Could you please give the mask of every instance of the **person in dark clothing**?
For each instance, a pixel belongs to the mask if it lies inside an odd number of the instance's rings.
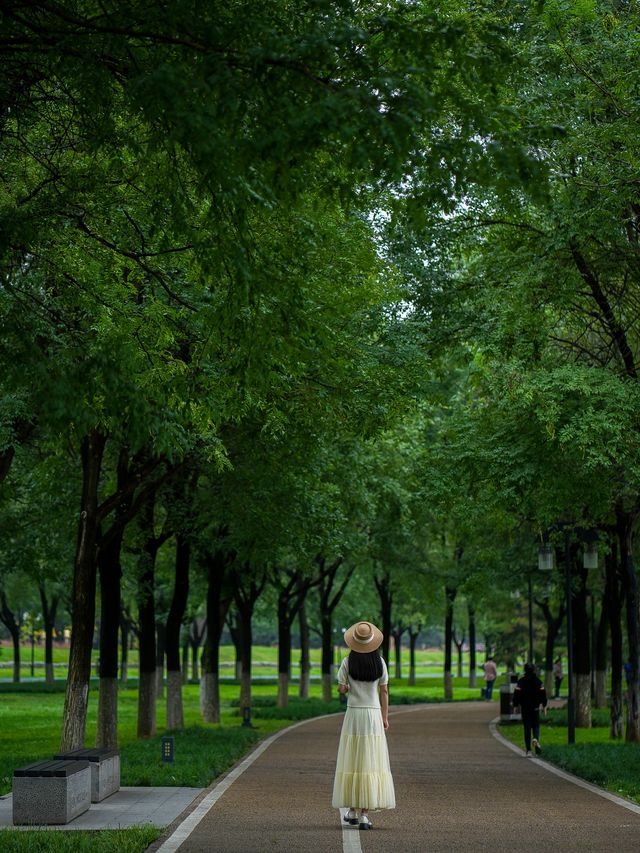
[[[523,722],[526,755],[530,757],[532,744],[536,754],[540,754],[542,750],[539,741],[539,728],[540,724],[539,713],[540,706],[547,712],[547,695],[543,684],[537,676],[533,664],[526,663],[524,676],[518,680],[513,697],[513,709],[520,708]]]

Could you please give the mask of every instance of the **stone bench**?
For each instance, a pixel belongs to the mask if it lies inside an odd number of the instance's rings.
[[[91,800],[91,771],[89,761],[58,761],[54,760],[37,762],[13,771],[13,825],[33,825],[66,824],[89,809]]]
[[[91,802],[95,803],[100,802],[120,789],[120,756],[117,750],[105,748],[95,748],[91,749],[80,749],[55,755],[53,759],[80,762],[89,762],[91,770]]]

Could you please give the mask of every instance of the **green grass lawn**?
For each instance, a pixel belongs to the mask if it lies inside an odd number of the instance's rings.
[[[542,758],[559,767],[599,786],[610,792],[640,803],[640,748],[638,744],[613,741],[609,738],[609,710],[593,710],[593,727],[589,729],[576,728],[576,744],[567,745],[567,727],[566,710],[551,710],[546,719],[542,716],[540,738],[543,749]],[[500,732],[518,746],[524,748],[522,725],[500,725]]]
[[[27,831],[10,829],[0,830],[0,850],[4,853],[60,853],[142,853],[162,832],[153,826],[146,826],[119,830],[85,831],[69,831],[31,829]]]
[[[253,651],[253,674],[261,676],[277,677],[277,647],[267,646],[254,646]],[[440,675],[443,667],[443,655],[441,651],[430,649],[416,651],[417,675]],[[6,681],[11,679],[13,674],[13,647],[5,642],[0,648],[0,679]],[[232,645],[221,646],[220,653],[221,676],[234,676],[235,650]],[[55,679],[64,680],[67,674],[68,648],[60,648],[54,647],[53,652]],[[34,646],[34,678],[44,681],[45,676],[44,665],[44,644]],[[23,645],[21,649],[21,679],[31,678],[31,645]],[[312,676],[320,677],[321,649],[310,649]],[[131,677],[137,677],[138,667],[138,649],[131,649],[129,653],[128,672]],[[408,675],[409,659],[409,650],[403,647],[401,658],[404,676]],[[292,671],[294,675],[299,669],[299,650],[294,650],[292,656]],[[96,671],[98,655],[95,650],[92,657],[92,672]]]

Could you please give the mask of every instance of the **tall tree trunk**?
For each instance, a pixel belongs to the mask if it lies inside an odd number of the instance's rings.
[[[153,737],[156,732],[156,636],[155,603],[155,564],[159,545],[154,532],[154,507],[155,497],[152,495],[141,511],[140,526],[146,539],[138,566],[138,588],[137,592],[139,631],[139,682],[138,705],[137,736],[141,738]]]
[[[99,482],[106,439],[98,430],[94,430],[83,438],[81,444],[82,478],[82,492],[71,601],[72,619],[72,629],[60,748],[63,753],[84,747],[91,667],[91,656],[94,631],[98,541],[99,537],[98,496]]]
[[[402,645],[402,637],[406,629],[401,623],[398,623],[394,630],[392,630],[392,635],[394,639],[395,674],[396,679],[402,679],[402,665],[401,661]]]
[[[414,626],[409,626],[410,656],[409,676],[408,683],[411,686],[415,685],[416,681],[416,657],[415,653],[417,640],[421,631],[421,625],[418,625],[415,629]]]
[[[599,709],[607,708],[607,665],[609,624],[607,608],[603,597],[600,615],[597,628],[594,659],[595,657],[595,707]]]
[[[319,568],[319,595],[321,634],[321,668],[322,698],[324,702],[330,702],[333,694],[333,659],[334,655],[333,638],[333,614],[347,586],[355,567],[351,567],[346,573],[334,595],[333,590],[338,571],[343,561],[343,557],[338,557],[328,568],[326,564],[326,557],[319,555],[315,558]]]
[[[380,601],[380,608],[383,637],[382,647],[382,655],[389,668],[390,662],[390,638],[392,630],[392,612],[393,596],[390,584],[391,584],[389,572],[385,571],[381,576],[374,575],[374,582],[377,589]]]
[[[300,668],[299,691],[299,697],[305,699],[309,697],[310,677],[310,671],[311,667],[310,658],[310,635],[309,626],[306,614],[306,609],[304,599],[300,604],[298,611],[298,617],[300,633]]]
[[[453,628],[452,637],[453,635],[453,641],[456,648],[457,656],[457,678],[463,678],[463,648],[465,640],[464,636],[458,641],[455,628]]]
[[[184,715],[182,697],[182,676],[180,666],[180,633],[188,598],[189,582],[190,544],[184,533],[179,533],[176,538],[175,581],[173,595],[167,619],[166,628],[167,688],[167,728],[171,730],[184,728]]]
[[[477,684],[477,672],[476,633],[475,610],[472,604],[468,604],[468,621],[469,643],[469,688],[476,688]]]
[[[231,601],[231,594],[223,595],[226,577],[227,563],[223,550],[217,550],[213,555],[209,554],[205,557],[207,572],[206,622],[207,627],[202,660],[202,674],[200,696],[201,714],[205,722],[220,723],[219,660],[219,645],[224,624]]]
[[[101,594],[99,675],[100,679],[96,741],[96,746],[113,749],[118,748],[118,636],[121,613],[121,551],[124,527],[121,527],[118,533],[110,537],[109,541],[102,544],[99,550],[98,561]]]
[[[13,683],[20,683],[21,654],[20,643],[20,632],[21,624],[8,604],[4,590],[0,590],[0,619],[8,630],[12,639],[13,649]]]
[[[457,589],[446,585],[445,590],[446,601],[445,620],[445,627],[444,688],[444,697],[446,701],[451,701],[453,697],[452,658],[453,627],[454,604],[457,593]]]
[[[120,683],[123,688],[127,686],[128,668],[129,637],[130,627],[130,621],[125,614],[121,606],[120,623]]]
[[[182,684],[184,685],[188,684],[189,678],[189,661],[190,643],[188,634],[188,630],[184,635],[181,648],[182,656],[181,672],[182,674]]]
[[[621,601],[618,559],[618,544],[615,536],[609,539],[609,553],[605,553],[605,605],[607,609],[611,641],[611,695],[610,718],[610,738],[616,740],[621,739],[623,735],[623,702],[622,683],[623,649],[621,619]]]
[[[157,619],[156,622],[156,698],[164,698],[165,694],[165,663],[166,641],[166,623]]]
[[[251,675],[252,653],[252,619],[255,605],[266,584],[266,574],[260,579],[242,583],[240,576],[236,575],[236,581],[234,591],[234,598],[237,610],[241,664],[240,693],[240,707],[243,714],[251,708]],[[245,573],[250,574],[251,570],[249,566],[245,566]]]
[[[45,681],[48,685],[54,683],[55,678],[53,660],[53,636],[55,628],[55,622],[56,614],[59,598],[57,595],[52,596],[50,604],[47,598],[45,584],[40,579],[38,583],[45,634]]]
[[[631,669],[630,680],[628,687],[626,731],[625,738],[627,742],[638,742],[640,738],[640,702],[639,679],[639,642],[640,638],[638,626],[638,590],[637,579],[633,557],[633,516],[617,506],[616,515],[620,554],[620,563],[626,602],[627,637]]]
[[[557,637],[565,615],[566,606],[564,601],[560,604],[558,615],[554,616],[550,606],[548,600],[536,600],[536,604],[544,616],[546,628],[545,643],[545,656],[544,660],[545,674],[544,682],[546,691],[548,696],[555,695],[555,687],[553,667],[554,663],[554,652]]]
[[[234,676],[236,681],[240,682],[242,677],[242,641],[238,618],[236,613],[235,618],[227,618],[227,624],[232,642],[234,646],[235,659],[234,668]]]
[[[590,642],[590,625],[587,607],[587,570],[580,566],[574,573],[578,576],[580,582],[578,588],[574,593],[572,601],[573,613],[574,653],[574,667],[576,686],[575,692],[576,726],[582,728],[591,728],[591,665]]]
[[[332,700],[333,692],[333,635],[332,614],[327,612],[321,612],[321,667],[322,697],[323,701],[328,703]]]

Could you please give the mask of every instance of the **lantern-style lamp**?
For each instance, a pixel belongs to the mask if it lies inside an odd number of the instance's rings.
[[[544,543],[539,547],[538,554],[538,567],[540,571],[551,571],[554,567],[554,548],[548,543]]]

